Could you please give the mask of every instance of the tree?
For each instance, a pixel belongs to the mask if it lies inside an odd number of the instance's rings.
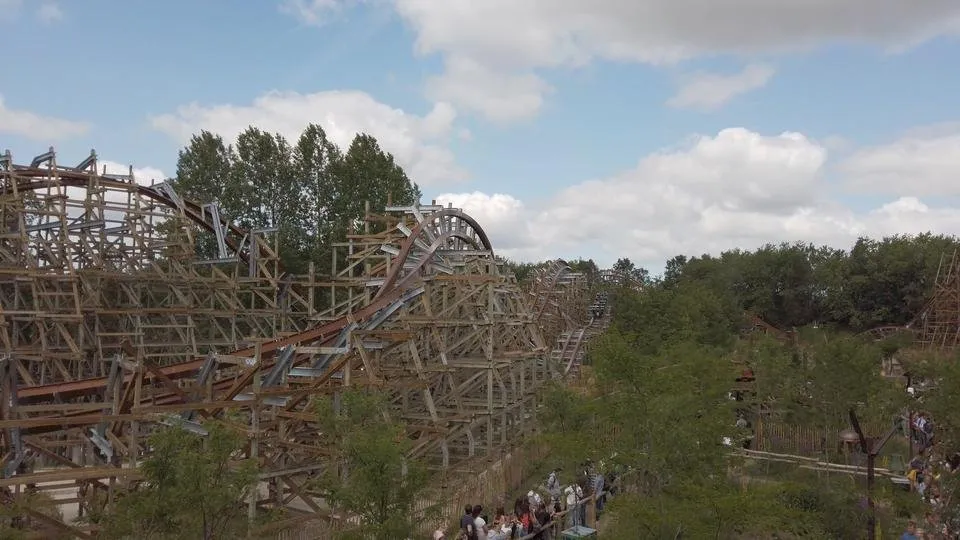
[[[687,257],[683,255],[677,255],[666,262],[663,278],[664,283],[668,285],[673,285],[679,280],[687,263]]]
[[[615,263],[612,269],[637,282],[642,285],[647,285],[650,281],[650,276],[649,271],[644,268],[635,266],[635,264],[628,258],[620,258]]]
[[[145,477],[139,488],[119,498],[111,512],[103,516],[101,536],[109,539],[134,538],[148,540],[160,540],[184,538],[200,538],[206,540],[242,538],[246,535],[249,523],[246,514],[245,500],[257,476],[257,464],[250,460],[235,460],[234,456],[244,445],[243,435],[224,424],[214,421],[204,424],[209,435],[202,437],[175,426],[161,428],[149,438],[151,453],[140,467]]]
[[[938,272],[941,256],[951,254],[960,244],[955,237],[922,234],[915,236],[897,236],[876,240],[860,238],[848,252],[829,247],[799,242],[791,244],[767,245],[752,252],[734,249],[715,256],[705,255],[688,259],[680,255],[668,261],[663,281],[666,287],[682,282],[698,282],[720,294],[732,293],[737,305],[779,328],[787,329],[815,323],[843,330],[861,331],[879,326],[907,324],[920,314]]]
[[[232,166],[235,182],[247,195],[243,212],[238,218],[244,226],[259,228],[273,227],[279,230],[280,255],[284,270],[295,273],[303,272],[309,261],[306,256],[310,245],[306,230],[308,208],[304,194],[309,187],[297,173],[293,161],[293,152],[287,141],[280,134],[272,135],[251,126],[239,135],[236,144],[236,159]]]
[[[245,202],[249,196],[243,186],[237,184],[233,170],[233,166],[236,156],[232,147],[226,145],[221,137],[203,130],[199,135],[194,135],[186,147],[179,151],[176,176],[172,182],[177,193],[182,198],[203,203],[218,202],[224,216],[233,219],[241,218],[245,212]],[[210,259],[216,257],[217,247],[215,237],[192,224],[188,225],[173,221],[162,224],[168,227],[186,226],[193,228],[198,256],[203,259]],[[165,234],[175,234],[179,231],[166,229]]]
[[[356,225],[365,214],[365,203],[369,202],[371,208],[377,209],[385,207],[389,199],[393,205],[409,205],[419,201],[421,193],[417,184],[411,182],[404,171],[395,161],[392,155],[383,151],[374,137],[366,134],[357,134],[343,158],[336,166],[336,193],[329,215],[339,234],[344,235]]]
[[[525,286],[529,285],[534,277],[536,271],[540,265],[539,263],[515,262],[505,258],[498,258],[499,261],[507,271],[512,272],[521,286]]]
[[[220,136],[202,130],[200,134],[192,136],[190,142],[178,153],[177,171],[175,186],[180,196],[189,199],[204,203],[215,201],[220,202],[224,211],[229,215],[240,217],[246,207],[247,191],[235,182],[233,167],[236,155],[232,147],[225,144]]]
[[[568,264],[572,271],[584,274],[587,278],[588,284],[593,285],[595,282],[600,270],[596,263],[591,259],[576,259],[568,261]]]
[[[327,445],[332,449],[337,467],[327,470],[320,482],[315,486],[332,506],[360,516],[361,528],[343,534],[348,538],[386,540],[405,538],[422,526],[424,517],[415,512],[425,493],[429,478],[426,469],[418,462],[407,457],[412,445],[406,434],[403,425],[390,419],[384,395],[378,393],[347,389],[340,395],[338,411],[333,400],[323,401],[318,406],[319,423]],[[428,515],[436,509],[427,508]]]
[[[279,229],[281,262],[286,272],[303,273],[312,263],[319,272],[329,271],[333,243],[342,240],[365,216],[367,201],[374,212],[382,210],[389,200],[396,205],[410,205],[419,201],[421,192],[390,154],[382,150],[374,137],[366,134],[357,135],[345,155],[330,141],[321,127],[311,124],[303,131],[294,148],[279,134],[272,135],[252,126],[240,134],[233,146],[226,145],[221,137],[205,131],[195,136],[179,154],[175,186],[181,196],[203,203],[219,201],[223,216],[245,228],[274,227]],[[205,258],[213,257],[217,250],[212,235],[201,232],[198,236],[198,252]]]
[[[820,417],[818,423],[827,430],[838,431],[849,426],[848,410],[854,409],[862,421],[885,424],[892,427],[905,405],[905,394],[902,388],[883,378],[880,373],[881,351],[876,345],[848,335],[825,335],[822,331],[810,329],[811,336],[805,338],[813,344],[804,352],[800,368],[807,378],[806,394],[798,397],[805,406]]]
[[[310,253],[309,258],[317,264],[320,271],[329,271],[330,258],[329,249],[335,232],[332,223],[331,211],[337,198],[337,189],[336,168],[343,158],[339,148],[329,140],[323,128],[310,123],[301,135],[293,151],[293,167],[294,173],[304,185],[306,210],[304,216],[304,225]]]
[[[742,318],[728,292],[724,295],[697,283],[690,283],[674,288],[652,287],[639,294],[631,291],[620,291],[612,298],[615,327],[632,339],[639,350],[652,354],[664,347],[680,343],[694,343],[707,346],[729,347],[733,342],[735,331]]]

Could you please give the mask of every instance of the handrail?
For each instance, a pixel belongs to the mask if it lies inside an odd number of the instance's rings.
[[[562,532],[564,524],[564,518],[574,509],[589,502],[596,504],[597,494],[592,494],[580,501],[577,505],[572,508],[568,508],[559,512],[552,514],[551,519],[544,527],[537,531],[528,534],[520,538],[520,540],[534,540],[539,535],[550,528],[555,529],[551,532],[555,535]],[[604,496],[609,494],[610,490],[605,490],[600,494]],[[556,535],[551,538],[558,538]]]

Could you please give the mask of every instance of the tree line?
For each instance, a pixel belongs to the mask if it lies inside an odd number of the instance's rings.
[[[727,300],[758,315],[768,322],[781,328],[802,327],[813,323],[854,331],[860,331],[883,325],[903,325],[917,317],[931,294],[943,256],[948,261],[960,244],[957,237],[927,233],[913,236],[901,235],[879,239],[859,238],[849,251],[803,243],[769,245],[754,251],[731,250],[716,257],[706,255],[689,259],[679,255],[667,262],[663,280],[666,286],[689,280],[705,283],[715,290],[727,292]]]
[[[711,291],[731,328],[740,325],[744,310],[781,329],[799,328],[810,325],[821,325],[840,330],[859,332],[880,326],[904,325],[916,319],[930,298],[942,263],[945,268],[960,245],[960,240],[955,236],[926,234],[898,235],[879,239],[861,238],[848,250],[802,242],[769,244],[752,251],[738,249],[692,257],[677,255],[666,261],[664,273],[655,276],[626,257],[619,258],[611,268],[647,287],[675,288],[681,285],[695,285]],[[592,284],[600,269],[592,259],[578,259],[567,262],[574,271],[585,273]],[[521,282],[532,279],[534,269],[543,263],[511,263],[507,265],[515,272]]]
[[[288,273],[304,273],[312,261],[318,272],[329,272],[330,248],[334,242],[342,241],[364,216],[367,200],[374,211],[384,208],[388,202],[398,205],[412,204],[420,200],[421,193],[418,185],[412,181],[390,153],[383,150],[372,135],[357,134],[345,152],[329,139],[321,126],[310,123],[293,145],[280,134],[272,134],[250,125],[230,145],[220,136],[207,131],[195,135],[179,153],[174,187],[182,197],[203,202],[218,201],[224,215],[239,226],[249,229],[276,227],[279,231],[281,262]],[[212,237],[207,236],[198,241],[198,248],[208,257],[213,251]]]

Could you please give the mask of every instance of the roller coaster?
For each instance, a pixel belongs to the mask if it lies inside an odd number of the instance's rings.
[[[295,275],[282,272],[276,228],[244,229],[230,223],[216,202],[200,203],[180,198],[170,181],[143,186],[133,175],[105,175],[94,153],[75,166],[60,166],[53,148],[25,165],[16,165],[8,151],[0,160],[0,503],[12,504],[25,488],[76,491],[57,501],[82,513],[108,501],[139,476],[137,465],[148,455],[147,437],[157,424],[175,424],[204,436],[203,420],[231,411],[248,423],[245,456],[258,458],[261,482],[270,483],[270,495],[258,504],[291,507],[323,517],[330,513],[304,488],[305,478],[329,465],[311,413],[317,401],[335,399],[345,386],[375,388],[389,396],[391,416],[404,422],[413,445],[412,455],[444,475],[468,471],[479,461],[494,459],[513,440],[533,430],[538,388],[547,381],[577,374],[587,341],[610,322],[605,294],[590,292],[585,279],[559,260],[543,267],[526,290],[502,266],[480,224],[462,210],[435,205],[392,207],[371,214],[332,249],[330,273]],[[36,526],[73,537],[92,538],[96,533],[64,516],[30,515]],[[209,246],[210,257],[197,256],[200,241]]]

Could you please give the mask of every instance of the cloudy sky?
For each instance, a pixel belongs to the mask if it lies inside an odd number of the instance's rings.
[[[177,151],[193,132],[206,128],[231,138],[250,124],[295,138],[307,122],[319,123],[342,145],[358,131],[373,133],[423,187],[425,198],[452,202],[478,217],[500,253],[518,259],[591,256],[604,265],[623,255],[657,270],[668,257],[803,239],[847,248],[857,236],[920,232],[960,233],[960,4],[957,0],[269,0],[237,1],[1,0],[0,148],[10,148],[20,163],[54,145],[62,162],[80,162],[92,147],[114,167],[135,166],[140,180],[174,174]]]

